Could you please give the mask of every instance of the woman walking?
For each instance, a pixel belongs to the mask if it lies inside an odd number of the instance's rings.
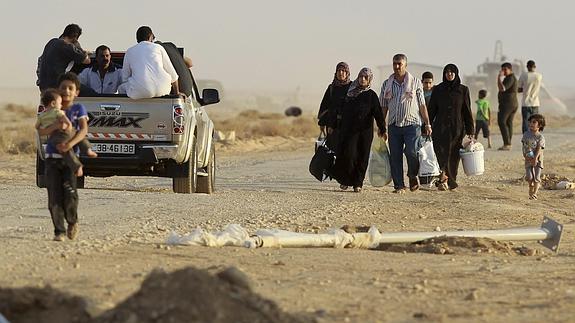
[[[337,120],[338,111],[340,111],[351,83],[349,65],[343,61],[337,64],[332,83],[327,88],[323,97],[318,114],[318,125],[320,126],[320,130],[323,135],[327,135],[326,143],[329,148],[333,150],[337,150],[337,133],[333,132],[329,135],[325,132],[331,115],[334,115]]]
[[[457,66],[453,64],[447,64],[443,71],[443,82],[436,86],[434,88],[428,109],[430,121],[434,130],[432,136],[435,151],[441,171],[440,180],[438,188],[441,190],[455,190],[458,186],[456,180],[460,160],[459,149],[462,148],[462,141],[465,135],[473,138],[474,129],[473,118],[470,103],[469,88],[461,84]]]
[[[375,118],[379,131],[377,135],[382,136],[385,131],[384,118],[377,94],[370,88],[374,73],[368,68],[364,67],[359,73],[357,79],[353,81],[347,93],[341,112],[341,119],[338,125],[337,119],[332,115],[329,121],[328,134],[331,128],[339,130],[338,137],[340,143],[334,168],[334,174],[337,181],[341,184],[340,188],[344,190],[352,186],[355,192],[361,192],[368,164],[370,149],[373,138],[373,123]]]

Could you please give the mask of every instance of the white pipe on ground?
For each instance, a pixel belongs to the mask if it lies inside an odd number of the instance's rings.
[[[427,239],[441,237],[445,236],[450,237],[463,237],[486,238],[495,240],[512,241],[525,241],[536,240],[546,247],[556,252],[560,242],[563,226],[552,219],[545,216],[542,225],[538,228],[532,227],[505,229],[468,231],[449,231],[427,232],[387,232],[382,234],[378,241],[380,243],[411,243]]]
[[[540,228],[530,227],[506,229],[465,231],[410,232],[387,232],[381,233],[373,226],[368,233],[356,233],[350,234],[340,230],[325,234],[310,234],[290,232],[281,230],[259,230],[255,236],[250,237],[250,246],[255,247],[339,247],[364,248],[374,248],[381,244],[404,243],[411,243],[437,237],[463,237],[486,238],[505,241],[538,241],[544,246],[556,252],[559,247],[563,226],[550,218],[545,217]]]
[[[515,241],[532,240],[546,240],[551,234],[539,228],[527,228],[521,229],[518,228],[514,229],[488,230],[466,231],[448,231],[426,232],[384,232],[378,243],[410,243],[428,239],[446,236],[451,237],[463,237],[486,238],[497,240]]]

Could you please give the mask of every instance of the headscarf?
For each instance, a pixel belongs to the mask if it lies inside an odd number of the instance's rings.
[[[371,82],[373,78],[373,74],[370,68],[365,67],[360,70],[360,71],[357,78],[353,81],[347,93],[347,97],[356,97],[363,92],[370,90],[371,86]],[[360,85],[359,81],[359,77],[365,75],[368,77],[368,82],[367,86],[364,87]]]
[[[346,85],[350,83],[350,71],[349,66],[347,63],[343,62],[339,62],[336,67],[336,70],[334,74],[334,78],[332,82],[333,87],[334,86],[342,86]],[[341,69],[345,70],[347,74],[345,80],[341,81],[337,78],[337,72],[340,68]]]
[[[456,65],[452,64],[448,64],[444,67],[442,77],[443,75],[443,81],[448,89],[452,89],[457,87],[461,84],[461,80],[459,76],[459,71]],[[451,71],[455,73],[455,77],[453,81],[448,81],[445,75],[447,71]]]

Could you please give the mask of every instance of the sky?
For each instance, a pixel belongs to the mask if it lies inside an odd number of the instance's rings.
[[[394,53],[405,53],[410,61],[440,65],[456,63],[464,75],[474,73],[477,65],[492,57],[496,40],[502,40],[504,54],[510,58],[535,61],[549,87],[575,88],[575,65],[571,61],[575,48],[572,32],[572,23],[575,19],[575,4],[570,1],[495,0],[469,1],[451,0],[394,2],[378,0],[353,1],[333,0],[296,0],[284,1],[262,0],[223,1],[173,0],[164,2],[145,0],[74,2],[61,0],[39,1],[3,1],[0,5],[0,25],[4,38],[0,63],[0,88],[34,87],[37,58],[48,40],[59,36],[68,23],[77,23],[84,29],[80,41],[84,49],[94,50],[99,44],[106,44],[114,50],[124,50],[136,43],[135,32],[140,25],[149,25],[159,40],[172,42],[185,49],[187,55],[192,57],[195,65],[193,69],[196,78],[216,79],[222,82],[226,90],[239,90],[257,92],[299,90],[304,93],[323,92],[332,79],[335,66],[340,60],[350,63],[353,80],[363,65],[373,68],[390,63]],[[380,83],[373,86],[379,90]]]

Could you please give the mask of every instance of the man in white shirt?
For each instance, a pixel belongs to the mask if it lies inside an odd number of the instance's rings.
[[[119,93],[125,93],[131,98],[136,99],[149,98],[167,95],[171,93],[179,94],[178,79],[178,75],[171,62],[166,51],[161,45],[154,43],[155,37],[150,27],[146,26],[142,26],[137,31],[136,36],[138,43],[127,50],[124,57],[122,72],[122,80],[123,84],[118,89]]]
[[[542,75],[535,71],[536,67],[535,63],[532,59],[527,62],[527,68],[528,72],[521,75],[518,82],[518,92],[523,93],[522,102],[522,132],[525,133],[528,129],[528,120],[531,115],[539,113],[540,102],[539,97],[540,88],[542,83]]]
[[[111,52],[109,47],[105,45],[100,45],[96,50],[96,64],[92,67],[84,69],[78,76],[81,83],[95,91],[96,93],[103,94],[113,94],[117,92],[119,86],[122,82],[121,68],[111,61]]]

